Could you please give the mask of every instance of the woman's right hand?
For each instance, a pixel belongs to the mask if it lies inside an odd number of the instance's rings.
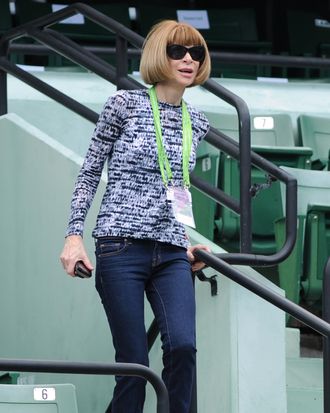
[[[60,259],[64,269],[69,275],[74,276],[74,268],[77,261],[83,261],[84,265],[90,270],[93,271],[93,266],[88,257],[83,243],[82,237],[79,235],[71,235],[66,237],[64,247],[62,252],[60,256]]]

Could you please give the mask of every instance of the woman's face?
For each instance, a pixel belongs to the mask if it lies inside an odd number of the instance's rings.
[[[180,59],[173,59],[169,57],[169,61],[172,72],[171,80],[175,82],[179,86],[184,88],[192,85],[196,77],[199,68],[200,62],[192,59],[191,54],[187,51],[184,56]],[[192,46],[186,45],[187,49]]]

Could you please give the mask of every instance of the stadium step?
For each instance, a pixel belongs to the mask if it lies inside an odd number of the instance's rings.
[[[287,413],[323,413],[323,358],[310,357],[300,357],[300,337],[298,329],[287,329],[286,341],[287,347],[286,370],[287,402]]]

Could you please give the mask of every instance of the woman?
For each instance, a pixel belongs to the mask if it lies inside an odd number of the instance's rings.
[[[195,165],[196,147],[210,128],[206,117],[181,99],[186,88],[203,83],[210,75],[210,59],[206,44],[200,33],[190,25],[168,20],[154,26],[145,40],[140,67],[141,76],[146,83],[154,86],[148,90],[121,90],[108,99],[98,121],[83,165],[77,180],[72,200],[70,217],[61,261],[68,274],[73,276],[76,261],[82,261],[89,270],[94,269],[84,249],[82,238],[84,221],[99,182],[104,163],[108,160],[108,181],[93,234],[96,241],[96,286],[104,306],[112,333],[117,362],[130,362],[148,365],[147,339],[144,322],[144,292],[149,300],[161,333],[164,369],[162,376],[169,393],[171,413],[185,413],[189,410],[195,367],[195,304],[191,270],[203,268],[203,263],[195,261],[193,253],[196,248],[210,249],[201,245],[189,246],[184,224],[193,224],[189,187],[189,173]],[[145,396],[145,379],[130,377],[116,377],[111,413],[142,413]]]

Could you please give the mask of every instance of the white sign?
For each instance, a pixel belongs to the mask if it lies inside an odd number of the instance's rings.
[[[211,158],[209,157],[207,157],[202,160],[202,171],[205,172],[209,171],[211,168]]]
[[[79,24],[77,25],[85,24],[85,20],[83,15],[81,14],[77,14],[75,15],[70,17],[59,22],[59,24]],[[68,6],[66,5],[56,4],[52,4],[52,11],[55,12],[64,8]]]
[[[254,117],[253,122],[254,129],[267,129],[269,130],[274,128],[274,118],[271,116],[267,116],[265,117]]]
[[[187,23],[191,25],[197,29],[210,29],[208,14],[207,10],[177,10],[177,18],[179,22]]]
[[[315,26],[317,27],[324,28],[328,28],[326,29],[330,28],[330,22],[328,20],[320,19],[315,19],[314,22],[315,22]]]
[[[34,400],[39,401],[55,401],[56,399],[56,393],[55,388],[36,387],[35,389],[34,387]]]

